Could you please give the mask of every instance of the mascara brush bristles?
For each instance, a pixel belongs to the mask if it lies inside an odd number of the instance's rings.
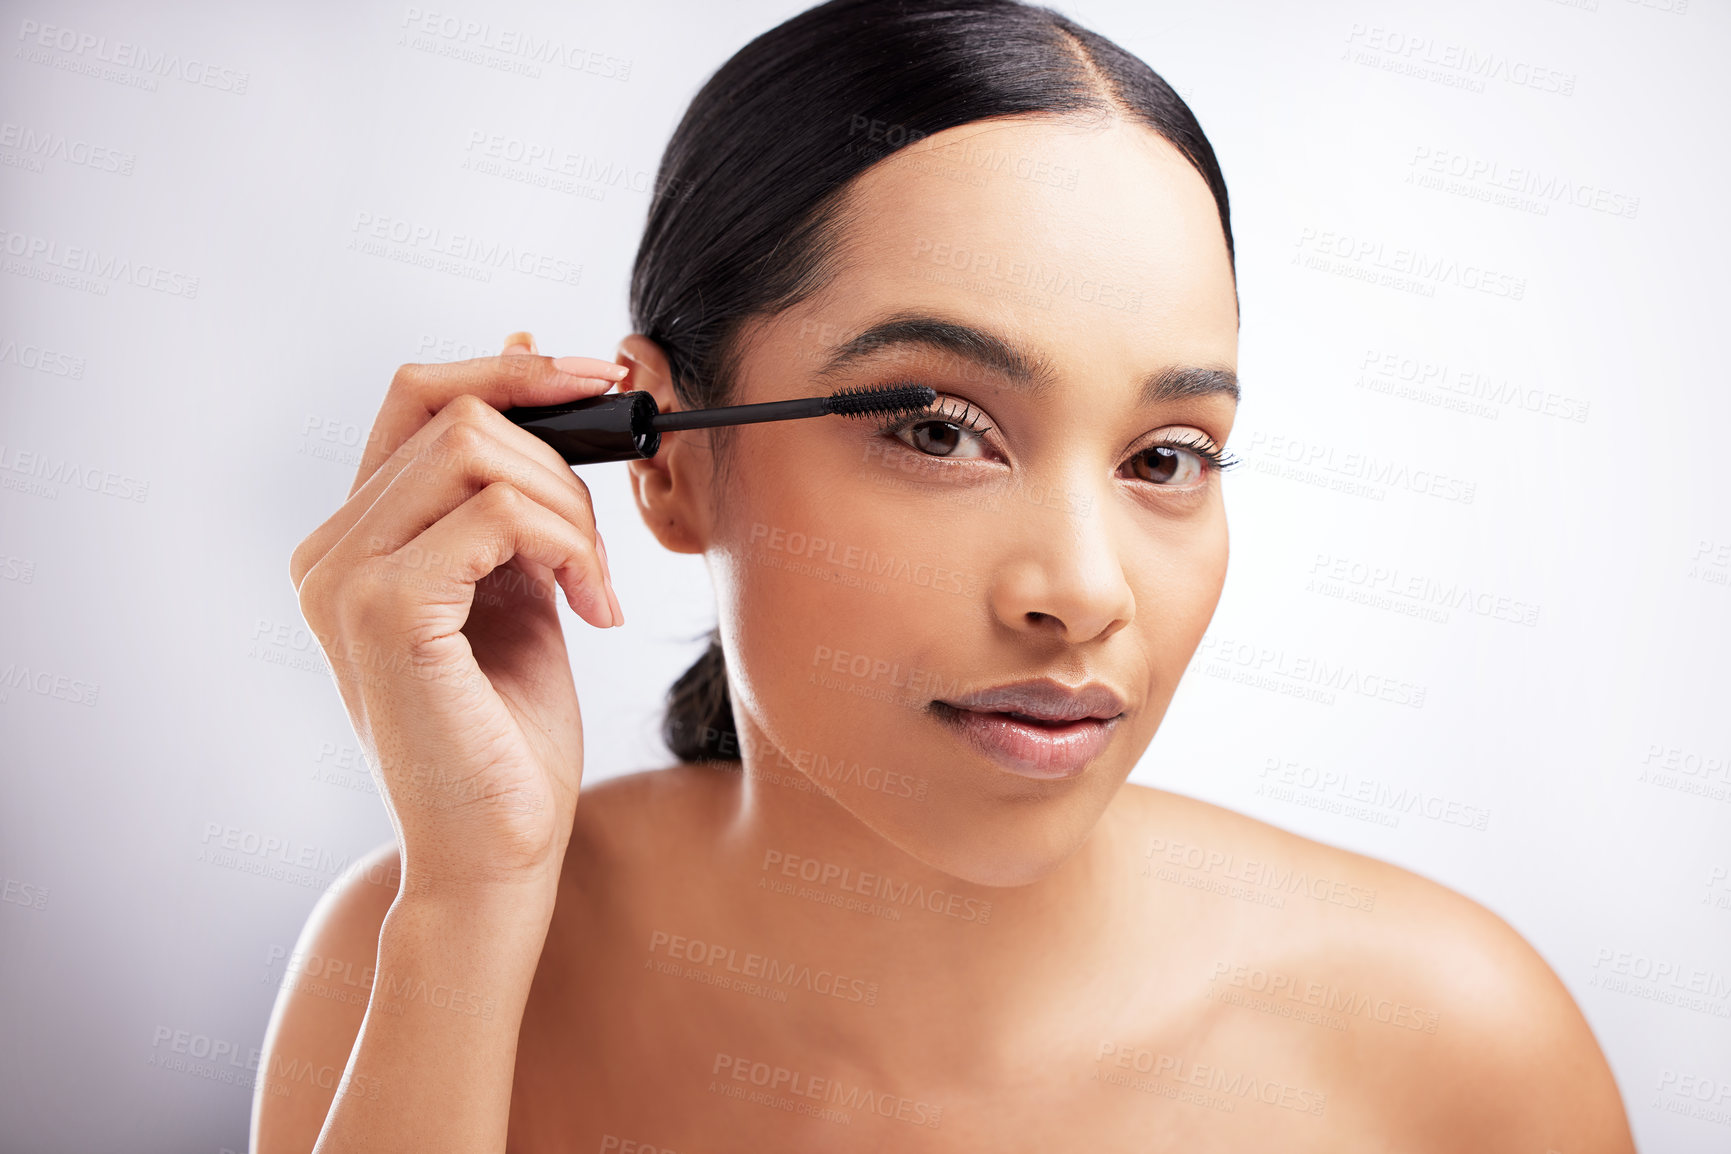
[[[823,399],[829,412],[839,415],[854,416],[922,409],[932,404],[936,396],[935,391],[928,386],[908,384],[875,389],[843,390]]]
[[[830,415],[857,416],[925,409],[936,400],[935,390],[925,385],[905,384],[874,389],[842,390],[829,396],[664,413],[653,416],[648,427],[656,433]]]

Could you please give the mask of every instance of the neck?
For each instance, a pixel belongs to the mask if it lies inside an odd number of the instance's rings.
[[[1133,855],[1117,805],[1110,806],[1080,847],[1050,874],[1023,886],[986,886],[959,879],[900,849],[819,788],[764,740],[748,743],[720,838],[718,868],[737,878],[741,899],[732,914],[762,949],[783,963],[824,969],[877,987],[871,1008],[843,998],[817,1007],[798,1021],[816,1053],[845,1054],[849,1062],[887,1076],[918,1076],[919,1069],[981,1069],[1014,1054],[1039,1053],[1041,1043],[1068,1032],[1090,991],[1111,986],[1097,980],[1112,940],[1122,941]]]

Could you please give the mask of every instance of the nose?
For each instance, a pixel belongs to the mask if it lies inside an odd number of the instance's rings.
[[[1035,506],[1013,520],[1015,541],[993,575],[990,595],[992,611],[999,621],[1016,632],[1057,637],[1072,645],[1106,639],[1129,623],[1135,611],[1134,591],[1125,577],[1122,556],[1113,538],[1109,505],[1097,499],[1080,503],[1086,512]]]

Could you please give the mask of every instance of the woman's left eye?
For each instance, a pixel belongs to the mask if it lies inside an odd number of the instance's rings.
[[[1128,462],[1135,478],[1164,487],[1183,489],[1193,487],[1204,481],[1209,471],[1229,468],[1236,462],[1209,441],[1196,439],[1156,443],[1134,454]]]

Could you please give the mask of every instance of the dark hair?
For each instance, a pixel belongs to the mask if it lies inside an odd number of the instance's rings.
[[[979,120],[1025,114],[1114,114],[1152,129],[1176,147],[1206,180],[1217,204],[1230,262],[1234,257],[1227,191],[1212,149],[1188,106],[1145,62],[1048,8],[1005,0],[833,0],[800,13],[754,39],[724,63],[695,96],[665,149],[630,285],[631,323],[666,352],[681,407],[721,406],[733,392],[740,330],[748,320],[775,315],[816,293],[834,272],[845,221],[844,196],[854,178],[894,151],[931,134]],[[709,631],[707,649],[669,690],[661,737],[683,761],[737,761],[740,756],[718,627]],[[726,490],[728,430],[715,430],[717,500]]]

